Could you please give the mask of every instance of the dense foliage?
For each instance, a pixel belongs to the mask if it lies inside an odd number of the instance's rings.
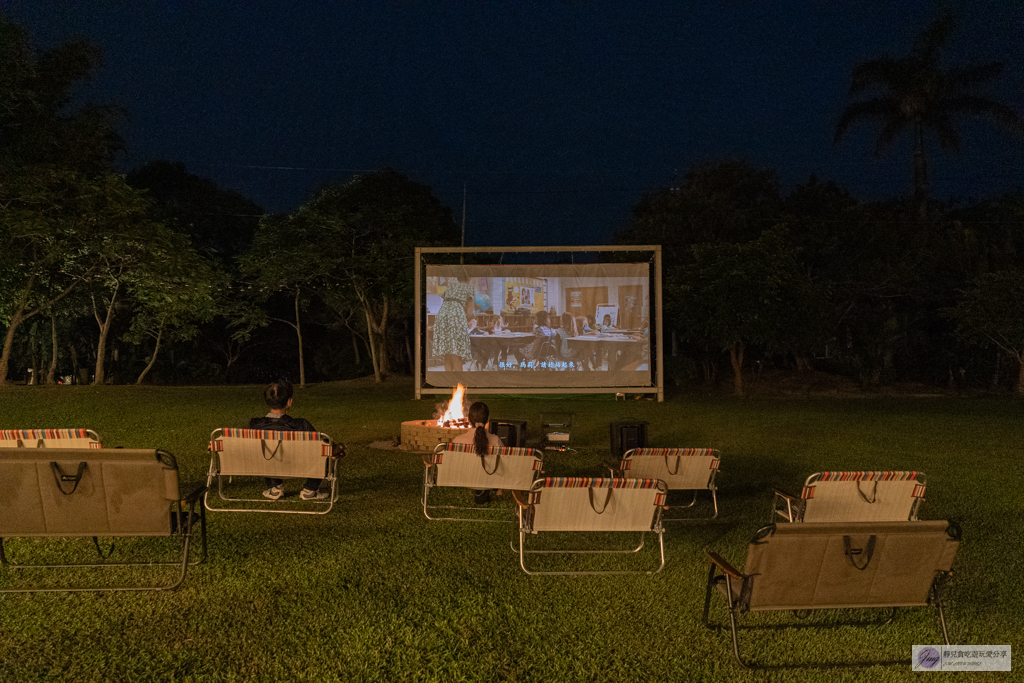
[[[75,90],[99,68],[98,50],[81,41],[38,52],[22,29],[0,17],[0,381],[99,383],[259,383],[285,375],[301,383],[374,375],[377,381],[413,370],[413,247],[452,245],[459,239],[452,213],[424,186],[388,168],[322,188],[291,215],[270,215],[249,199],[190,173],[179,163],[156,161],[121,177],[113,168],[121,144],[112,107],[76,106]],[[773,170],[735,159],[697,163],[669,187],[653,189],[639,200],[628,225],[614,237],[619,244],[661,244],[664,255],[667,377],[677,384],[720,381],[728,367],[738,394],[749,368],[816,369],[855,377],[867,386],[902,380],[1023,392],[1020,274],[1024,269],[1024,192],[945,206],[928,198],[923,131],[931,131],[950,150],[961,146],[953,118],[967,114],[986,116],[1019,131],[1020,117],[979,90],[999,74],[998,63],[946,70],[937,59],[952,30],[945,14],[923,33],[907,56],[866,61],[853,71],[851,95],[875,97],[850,104],[838,119],[836,138],[861,119],[880,121],[879,150],[905,129],[914,132],[915,176],[911,196],[883,202],[862,201],[834,183],[815,178],[786,191]]]

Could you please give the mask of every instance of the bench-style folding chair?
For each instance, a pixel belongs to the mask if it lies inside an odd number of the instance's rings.
[[[31,429],[27,430],[0,430],[0,448],[85,448],[98,449],[102,447],[101,440],[98,434],[92,430],[86,429]]]
[[[949,642],[942,606],[941,591],[950,573],[961,535],[959,526],[947,521],[774,524],[760,529],[749,546],[744,571],[740,572],[715,552],[708,552],[711,563],[707,584],[703,621],[708,628],[717,628],[708,621],[712,592],[718,592],[724,597],[728,608],[734,656],[741,666],[747,667],[740,654],[738,639],[738,617],[748,611],[805,610],[851,608],[894,608],[933,605],[937,611],[945,644]]]
[[[288,513],[295,514],[328,514],[336,501],[337,459],[332,456],[332,441],[329,435],[318,432],[281,431],[232,428],[221,428],[212,431],[210,445],[211,459],[206,486],[208,490],[216,477],[218,497],[224,501],[238,503],[257,503],[259,507],[211,507],[209,490],[204,497],[204,506],[210,511]],[[325,508],[321,510],[291,506],[286,508],[281,505],[282,501],[274,501],[264,498],[234,498],[226,495],[224,489],[224,477],[314,478],[325,479],[330,483],[329,499],[316,501],[302,501],[302,505],[312,505]]]
[[[449,521],[501,522],[514,523],[514,518],[493,519],[494,509],[429,504],[429,497],[432,489],[438,487],[451,487],[480,490],[491,489],[528,491],[543,469],[542,452],[531,448],[489,448],[486,454],[482,456],[476,453],[475,444],[446,443],[438,445],[432,453],[424,457],[425,470],[422,503],[424,513],[427,519]],[[431,517],[432,510],[464,511],[462,516]],[[467,511],[473,511],[476,516],[466,516]]]
[[[830,522],[917,521],[917,511],[925,496],[925,474],[915,471],[851,471],[847,472],[819,472],[807,477],[800,498],[776,489],[773,509],[775,513],[790,522]]]
[[[183,583],[189,565],[201,563],[207,555],[205,511],[195,509],[206,488],[201,486],[184,499],[180,499],[177,464],[172,454],[159,450],[106,449],[102,450],[21,448],[0,450],[0,477],[5,491],[0,498],[0,563],[5,571],[36,569],[64,569],[73,574],[79,569],[139,566],[155,568],[171,566],[179,567],[177,575],[163,583],[111,587],[103,584],[81,585],[82,578],[68,577],[69,585],[53,586],[49,584],[24,588],[0,587],[0,593],[173,590]],[[10,559],[4,547],[4,540],[16,537],[91,537],[100,557],[97,562],[72,564],[27,563]],[[98,537],[175,537],[180,558],[173,561],[110,562],[100,549]],[[200,522],[202,534],[202,556],[197,560],[189,560],[194,524]]]
[[[616,476],[658,479],[664,481],[670,492],[675,490],[692,491],[692,498],[688,505],[663,506],[665,511],[692,508],[696,503],[698,491],[706,490],[710,492],[714,511],[712,515],[702,519],[715,519],[718,514],[715,478],[720,466],[720,456],[717,450],[709,448],[636,448],[626,452],[617,468],[611,468]],[[695,518],[663,516],[662,522],[691,520]]]
[[[528,574],[569,575],[600,574],[654,574],[660,572],[665,562],[661,514],[667,491],[665,482],[654,479],[599,478],[560,477],[539,479],[532,485],[525,500],[514,493],[520,506],[519,555],[521,568]],[[525,556],[536,554],[607,554],[638,553],[644,546],[645,532],[657,533],[660,553],[660,564],[655,570],[550,571],[534,571],[526,568]],[[640,532],[640,542],[637,547],[625,550],[534,550],[526,548],[526,537],[540,532]]]

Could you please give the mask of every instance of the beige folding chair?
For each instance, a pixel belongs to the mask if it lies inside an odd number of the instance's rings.
[[[738,617],[747,612],[760,611],[912,607],[932,605],[936,608],[945,644],[950,644],[943,612],[941,591],[950,573],[961,535],[960,527],[948,521],[811,523],[769,525],[758,531],[748,548],[746,564],[741,573],[715,552],[707,553],[711,562],[706,589],[703,620],[706,627],[715,628],[709,620],[711,596],[716,591],[725,598],[728,607],[734,657],[741,666],[754,668],[741,658],[738,639]],[[905,643],[907,653],[913,643]]]
[[[476,490],[491,489],[528,491],[542,469],[542,452],[531,448],[489,448],[483,457],[476,453],[474,444],[444,443],[438,445],[432,453],[424,457],[425,470],[422,505],[425,516],[430,520],[489,522],[503,522],[514,523],[514,516],[508,515],[503,519],[493,519],[495,512],[502,514],[508,511],[499,509],[449,505],[430,505],[429,498],[431,490],[438,487],[451,487]],[[457,516],[439,517],[431,516],[431,510],[450,510],[473,511],[474,516]]]
[[[211,507],[209,492],[204,496],[204,506],[210,511],[287,513],[296,514],[328,514],[336,501],[337,459],[332,456],[332,437],[319,432],[278,431],[231,428],[221,428],[213,431],[209,447],[211,459],[207,482],[208,489],[216,477],[218,498],[227,502],[257,504],[259,506]],[[325,479],[330,482],[330,497],[321,501],[302,501],[299,505],[325,507],[322,511],[306,507],[282,507],[289,501],[274,501],[264,498],[234,498],[226,495],[224,489],[224,477],[314,478]]]
[[[102,447],[101,440],[98,434],[92,430],[86,429],[31,429],[27,430],[0,430],[0,448],[85,448],[98,449]]]
[[[669,491],[692,491],[692,498],[688,505],[663,506],[665,511],[692,508],[696,503],[698,491],[706,490],[710,492],[713,506],[713,515],[702,519],[715,519],[718,514],[715,478],[720,466],[720,456],[717,450],[710,448],[638,448],[627,451],[618,467],[611,469],[617,476],[658,479],[664,481]],[[673,517],[663,516],[662,522],[694,520],[696,518],[686,517]]]
[[[849,471],[845,472],[818,472],[807,477],[800,498],[776,489],[773,509],[775,513],[788,522],[826,522],[913,521],[917,519],[917,511],[925,496],[925,474],[915,471]]]
[[[0,498],[0,566],[6,571],[37,569],[62,570],[76,574],[72,585],[52,586],[51,582],[23,587],[1,587],[0,593],[49,592],[174,590],[183,583],[189,565],[201,563],[206,557],[205,513],[201,506],[197,515],[195,509],[206,487],[200,486],[182,501],[179,491],[177,462],[171,454],[160,450],[108,449],[97,451],[67,448],[24,448],[0,450],[0,477],[5,491]],[[10,559],[4,546],[7,539],[18,537],[43,538],[72,537],[91,537],[101,560],[90,563],[62,564]],[[98,537],[171,537],[177,540],[179,559],[172,561],[109,561],[100,549]],[[85,569],[84,576],[107,578],[91,570],[130,566],[153,568],[174,566],[180,569],[169,581],[122,586],[111,586],[100,583],[81,585],[76,570]],[[202,556],[197,560],[189,560],[194,521],[199,521],[202,533]],[[28,555],[47,553],[48,548],[35,544],[28,548]],[[156,551],[159,544],[146,544]]]
[[[595,478],[560,477],[539,479],[533,483],[525,500],[516,495],[520,508],[519,555],[521,568],[528,574],[569,575],[602,574],[654,574],[660,572],[665,562],[661,514],[667,491],[665,482],[655,479]],[[530,570],[525,566],[525,555],[544,554],[609,554],[638,553],[644,546],[644,535],[647,531],[658,535],[660,558],[660,564],[655,570],[547,571]],[[526,537],[541,532],[640,532],[640,544],[635,548],[619,550],[526,549]]]

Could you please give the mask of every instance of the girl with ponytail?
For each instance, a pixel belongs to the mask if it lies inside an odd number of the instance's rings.
[[[471,444],[475,445],[475,452],[482,456],[486,455],[489,448],[502,448],[503,444],[497,435],[489,432],[487,428],[489,419],[489,408],[484,402],[475,402],[469,408],[467,416],[473,429],[455,438],[452,442]],[[489,502],[491,498],[492,490],[476,490],[473,495],[476,503],[481,504]]]

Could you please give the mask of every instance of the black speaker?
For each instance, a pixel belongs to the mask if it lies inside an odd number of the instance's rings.
[[[506,447],[515,448],[522,448],[526,447],[526,421],[492,419],[489,423],[489,431],[499,437]]]
[[[611,423],[610,428],[611,452],[613,457],[620,458],[628,451],[637,448],[643,448],[647,446],[647,429],[648,423],[643,421],[624,421]]]

